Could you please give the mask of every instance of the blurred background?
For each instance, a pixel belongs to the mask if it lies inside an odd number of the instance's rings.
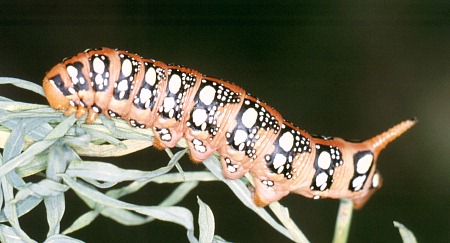
[[[285,118],[312,133],[359,139],[369,138],[401,121],[416,116],[420,122],[403,136],[391,144],[379,157],[379,168],[384,178],[384,185],[362,210],[355,212],[349,242],[401,242],[400,236],[392,221],[399,221],[414,232],[419,242],[447,242],[450,238],[450,10],[449,1],[406,0],[402,1],[375,1],[303,4],[296,1],[258,1],[246,3],[239,1],[196,1],[192,3],[177,0],[166,3],[162,1],[80,1],[60,1],[29,4],[25,1],[0,4],[0,76],[21,78],[40,84],[45,73],[58,62],[86,49],[104,46],[123,49],[169,63],[183,64],[211,76],[216,76],[236,83],[276,108]],[[230,241],[245,242],[289,242],[286,238],[274,230],[239,202],[225,185],[218,183],[202,183],[180,204],[191,209],[195,216],[198,212],[197,195],[210,206],[215,215],[217,234]],[[180,226],[163,222],[153,222],[142,226],[126,227],[102,216],[88,227],[69,236],[92,242],[156,241],[167,242],[187,242],[185,229]],[[292,194],[280,202],[289,208],[291,216],[312,242],[331,242],[339,200],[313,200]],[[103,159],[122,167],[145,170],[157,169],[168,161],[166,154],[152,148],[123,158]],[[42,205],[21,219],[21,225],[32,238],[42,242],[47,232],[45,209]],[[173,185],[151,185],[123,200],[144,205],[155,205],[171,192]],[[67,208],[62,227],[64,229],[89,208],[70,191],[67,195]],[[45,99],[11,86],[1,85],[0,95],[27,102],[46,103]],[[182,165],[185,170],[203,170],[203,165],[193,165],[186,156]]]

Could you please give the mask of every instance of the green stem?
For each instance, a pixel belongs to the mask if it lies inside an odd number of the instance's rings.
[[[333,243],[342,243],[347,242],[349,230],[350,230],[351,221],[353,210],[353,203],[351,200],[347,199],[341,199],[337,218],[336,223],[334,235],[333,239]]]

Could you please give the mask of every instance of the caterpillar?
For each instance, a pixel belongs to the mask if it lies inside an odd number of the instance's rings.
[[[173,148],[181,137],[185,137],[188,143],[190,158],[197,163],[206,159],[216,151],[221,155],[222,172],[227,179],[238,179],[248,172],[254,177],[253,197],[256,205],[263,206],[280,199],[292,192],[311,198],[350,198],[354,203],[355,208],[361,208],[382,183],[382,178],[376,168],[376,161],[381,150],[416,123],[415,119],[406,120],[386,131],[368,140],[356,142],[328,136],[314,136],[287,121],[273,108],[235,84],[216,78],[210,77],[190,68],[141,57],[123,50],[104,48],[87,50],[63,61],[52,68],[46,75],[43,81],[43,88],[50,106],[57,110],[65,110],[66,117],[73,114],[79,119],[86,115],[85,122],[92,123],[100,113],[108,117],[125,119],[132,127],[153,129],[155,136],[154,145],[158,148]]]

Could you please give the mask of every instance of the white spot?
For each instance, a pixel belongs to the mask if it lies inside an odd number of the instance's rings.
[[[145,103],[144,105],[145,109],[148,109],[150,105],[150,99],[148,99]]]
[[[237,170],[234,166],[230,165],[227,165],[227,168],[229,172],[233,173],[237,171]]]
[[[363,174],[367,173],[369,169],[372,164],[373,160],[373,155],[370,153],[365,155],[361,158],[360,158],[356,164],[356,170],[359,174]]]
[[[152,94],[150,90],[145,88],[141,90],[139,98],[141,103],[144,103],[151,98]]]
[[[126,91],[128,88],[128,82],[125,80],[121,80],[118,85],[117,89],[120,91]]]
[[[67,71],[70,77],[76,77],[78,73],[78,71],[74,66],[70,65],[68,66],[67,67]]]
[[[145,80],[148,84],[152,86],[155,85],[156,81],[156,72],[154,68],[152,67],[150,67],[147,71],[145,75]]]
[[[181,85],[181,77],[175,74],[173,75],[172,75],[169,81],[169,91],[174,94],[177,94],[175,93],[179,92]]]
[[[357,191],[359,190],[363,187],[363,183],[366,178],[366,175],[362,175],[360,176],[359,176],[352,181],[352,186],[356,192]]]
[[[68,90],[72,95],[75,95],[76,93],[75,89],[71,87],[69,87]]]
[[[202,141],[201,141],[197,139],[194,139],[193,138],[192,143],[194,146],[195,150],[199,151],[198,152],[202,153],[206,152],[206,148],[203,144]]]
[[[211,86],[207,85],[209,86],[206,86],[200,91],[199,96],[200,100],[206,105],[210,105],[213,101],[215,97],[216,90]]]
[[[98,57],[95,57],[93,61],[93,69],[96,73],[103,74],[105,70],[105,65],[103,61]]]
[[[324,172],[320,173],[316,178],[316,186],[319,187],[320,187],[325,184],[325,186],[328,178],[328,175]],[[323,190],[321,187],[320,190]]]
[[[326,151],[322,151],[318,158],[318,165],[321,169],[326,170],[330,167],[332,160],[331,162],[331,158],[330,154]]]
[[[125,59],[122,64],[122,73],[125,77],[129,77],[132,72],[132,64],[130,60],[129,59]]]
[[[166,141],[170,141],[171,139],[171,134],[165,134],[161,136],[161,140]]]
[[[195,109],[192,114],[193,118],[193,122],[194,122],[196,126],[200,126],[201,124],[205,122],[208,116],[207,115],[206,110],[202,109]]]
[[[274,158],[273,163],[274,168],[277,169],[281,166],[283,166],[286,162],[286,157],[284,155],[280,154],[277,153]]]
[[[261,182],[265,185],[269,187],[270,187],[274,186],[274,182],[270,180],[262,180]]]
[[[378,173],[376,173],[373,175],[372,182],[372,187],[377,188],[379,186],[380,178],[380,177]]]
[[[173,118],[175,110],[174,112],[174,109],[171,109],[168,114],[169,119],[170,118]]]
[[[293,145],[294,139],[293,135],[289,132],[286,132],[280,137],[279,142],[280,147],[285,151],[288,152],[290,151]]]
[[[72,83],[76,85],[79,81],[77,77],[78,71],[76,68],[71,65],[70,65],[68,66],[67,67],[67,71],[72,81]]]
[[[202,145],[194,145],[195,150],[196,150],[202,153],[206,152],[206,147]]]
[[[257,111],[253,108],[249,108],[243,113],[242,118],[242,123],[243,123],[245,127],[250,128],[254,125],[257,119],[257,115],[258,115]]]
[[[241,130],[237,130],[234,137],[234,144],[237,145],[238,145],[246,141],[247,137],[247,133],[245,131]]]
[[[99,74],[95,76],[95,82],[98,86],[103,85],[103,77]]]
[[[169,110],[173,109],[173,108],[175,105],[175,101],[173,97],[166,97],[164,100],[164,105],[163,103],[164,108],[164,112],[168,112]]]

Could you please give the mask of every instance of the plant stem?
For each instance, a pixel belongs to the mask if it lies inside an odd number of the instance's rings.
[[[351,200],[347,199],[341,199],[338,214],[337,216],[335,230],[333,239],[333,243],[342,243],[347,242],[349,230],[350,230],[351,221],[353,210],[353,203]]]

